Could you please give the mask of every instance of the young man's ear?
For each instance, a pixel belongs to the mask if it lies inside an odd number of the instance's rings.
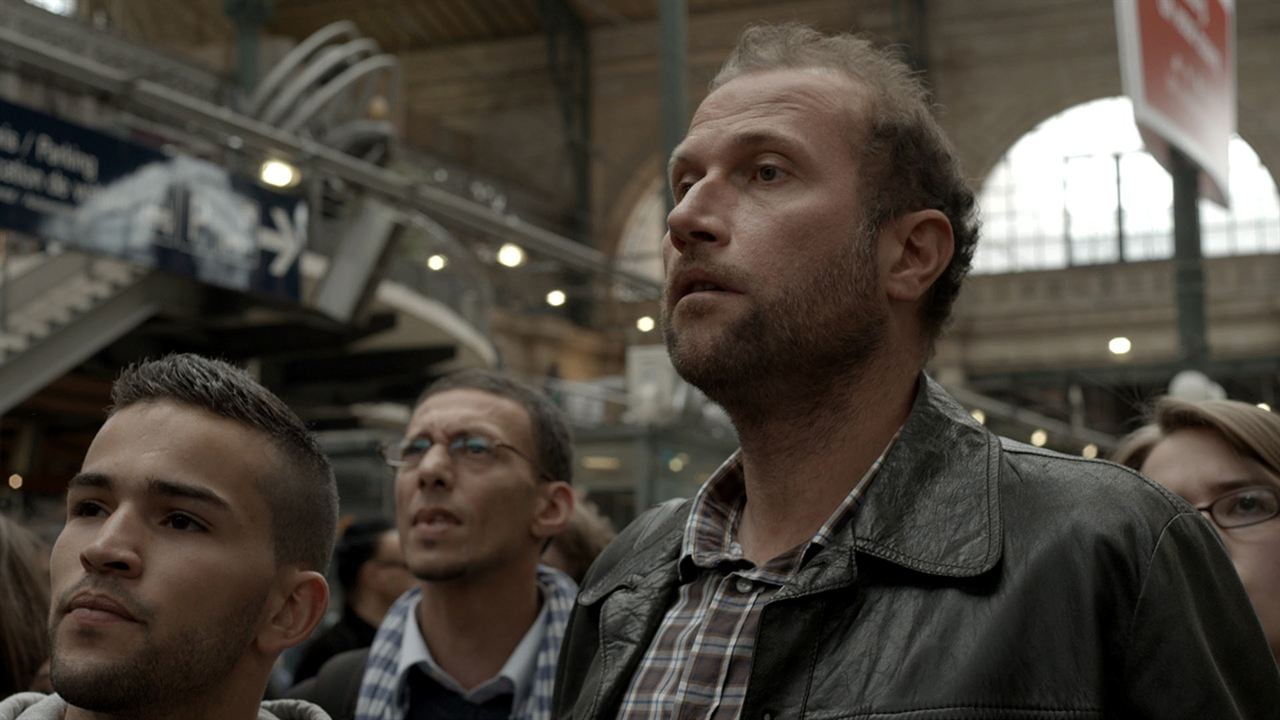
[[[532,535],[540,540],[546,541],[563,532],[568,526],[574,510],[575,496],[572,488],[567,482],[548,482],[539,496],[531,530]]]
[[[914,302],[923,298],[937,279],[947,268],[954,253],[954,238],[951,224],[946,215],[937,210],[927,209],[906,214],[893,221],[882,236],[880,250],[885,289],[891,299],[906,302]]]
[[[259,632],[257,640],[259,649],[265,654],[273,656],[306,640],[322,619],[326,611],[329,597],[329,589],[323,574],[314,571],[293,569],[288,571],[268,601],[270,615]]]

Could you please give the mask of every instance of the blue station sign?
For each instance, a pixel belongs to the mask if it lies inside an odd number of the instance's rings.
[[[298,259],[307,242],[308,208],[300,198],[274,192],[208,161],[182,155],[174,155],[74,124],[42,112],[0,101],[0,228],[22,233],[41,241],[185,274],[212,285],[299,300]]]

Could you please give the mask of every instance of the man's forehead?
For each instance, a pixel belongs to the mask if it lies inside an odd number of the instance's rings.
[[[164,400],[134,404],[112,415],[96,435],[83,461],[79,477],[94,481],[80,484],[121,492],[178,497],[213,496],[230,511],[254,513],[264,502],[257,484],[260,478],[269,477],[278,469],[276,449],[257,431],[202,409],[171,401]]]
[[[796,68],[752,72],[733,78],[709,94],[697,108],[691,122],[691,131],[701,125],[740,117],[763,117],[782,111],[812,113],[816,111],[836,113],[855,112],[871,97],[865,87],[849,76],[836,70],[823,68]]]
[[[477,389],[465,388],[455,388],[438,392],[428,397],[419,404],[412,415],[409,425],[410,430],[419,430],[429,426],[441,425],[448,429],[456,429],[452,426],[481,427],[489,426],[515,431],[528,424],[527,414],[522,406],[514,400]]]
[[[855,81],[838,72],[820,69],[798,69],[752,73],[735,78],[711,93],[696,111],[685,140],[674,152],[669,162],[672,166],[689,156],[701,151],[706,143],[727,140],[735,146],[766,144],[771,140],[779,142],[796,142],[813,134],[820,118],[831,119],[831,123],[823,125],[836,132],[846,141],[852,141],[861,124],[859,119],[865,116],[864,103],[867,93]]]

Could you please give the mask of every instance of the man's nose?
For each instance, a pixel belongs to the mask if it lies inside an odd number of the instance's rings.
[[[139,576],[143,568],[142,557],[146,534],[142,519],[127,510],[117,509],[101,524],[91,543],[80,552],[80,559],[83,567],[89,573],[112,574],[130,578]]]
[[[723,243],[729,238],[725,221],[731,200],[720,180],[710,177],[704,177],[692,185],[675,205],[668,215],[667,221],[670,241],[676,251],[683,253],[691,244],[710,243]]]
[[[423,455],[413,470],[416,475],[416,484],[419,489],[436,488],[445,489],[452,488],[454,481],[455,465],[446,445],[442,443],[435,443]]]

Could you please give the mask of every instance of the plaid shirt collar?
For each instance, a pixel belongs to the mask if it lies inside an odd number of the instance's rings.
[[[402,720],[408,707],[407,668],[400,667],[401,649],[406,640],[405,631],[421,597],[421,588],[415,587],[399,598],[386,615],[377,632],[367,660],[360,687],[355,720]],[[513,708],[513,720],[550,720],[557,657],[577,592],[577,587],[567,575],[541,564],[538,568],[537,579],[542,594],[546,619],[545,633],[538,651],[532,677],[525,680],[529,687],[528,696],[520,707]]]
[[[698,570],[712,568],[722,563],[749,564],[737,540],[738,528],[745,505],[745,483],[740,449],[734,452],[712,475],[699,491],[695,499],[684,530],[681,556],[678,566],[680,583],[687,582],[697,575]],[[869,468],[808,542],[772,560],[761,568],[766,578],[780,584],[806,561],[831,542],[835,532],[853,515],[866,489],[901,433],[900,428]]]

